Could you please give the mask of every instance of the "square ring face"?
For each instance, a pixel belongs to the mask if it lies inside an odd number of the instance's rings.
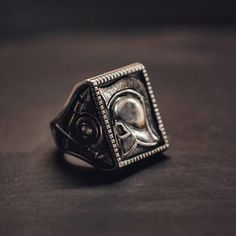
[[[117,161],[120,167],[125,166],[137,161],[148,157],[156,153],[161,152],[168,148],[168,142],[167,138],[154,95],[147,73],[143,65],[139,63],[136,63],[122,68],[91,79],[90,80],[94,85],[94,92],[97,108],[103,122],[104,130],[106,130],[107,137],[110,142],[110,146]]]

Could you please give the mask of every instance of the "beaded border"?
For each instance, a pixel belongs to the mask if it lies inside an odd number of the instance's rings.
[[[162,152],[168,148],[169,146],[168,138],[162,121],[155,96],[146,70],[143,64],[139,63],[135,63],[126,66],[106,73],[87,79],[87,81],[92,83],[92,92],[95,99],[96,106],[100,117],[102,122],[102,125],[105,131],[106,136],[110,147],[113,152],[112,154],[117,161],[120,168],[131,164],[140,160],[144,159],[157,153]],[[152,104],[156,117],[160,131],[161,131],[164,142],[164,145],[155,148],[146,152],[133,157],[127,160],[122,160],[120,155],[116,141],[109,121],[106,113],[106,109],[99,89],[99,85],[117,79],[121,77],[138,71],[142,72],[145,79],[146,85]]]

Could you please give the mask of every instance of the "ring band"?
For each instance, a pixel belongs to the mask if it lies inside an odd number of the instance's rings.
[[[160,114],[150,81],[145,67],[139,63],[135,63],[116,70],[87,79],[75,85],[61,112],[50,124],[53,136],[58,147],[61,151],[75,156],[100,169],[107,170],[112,170],[122,168],[138,161],[149,157],[157,153],[165,151],[169,146],[168,140]]]

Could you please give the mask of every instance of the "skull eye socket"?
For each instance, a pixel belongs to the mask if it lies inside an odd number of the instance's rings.
[[[116,129],[117,127],[117,132],[119,136],[122,136],[126,134],[127,132],[127,131],[123,129],[125,128],[121,125],[117,125]]]
[[[75,133],[77,141],[83,144],[91,145],[92,144],[96,143],[100,137],[101,133],[99,124],[97,120],[91,115],[88,113],[84,114],[81,114],[77,120],[75,124]]]
[[[125,125],[121,123],[118,123],[114,126],[116,127],[116,131],[119,137],[125,139],[123,138],[127,138],[131,133],[127,128],[128,127],[123,126]]]

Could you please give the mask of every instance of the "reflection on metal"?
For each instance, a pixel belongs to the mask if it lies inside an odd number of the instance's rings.
[[[92,164],[105,169],[110,169],[114,167],[114,163],[110,156],[109,148],[107,150],[107,142],[104,138],[104,136],[101,123],[97,114],[94,101],[91,95],[91,89],[85,85],[73,91],[73,94],[68,101],[63,111],[51,124],[52,129],[57,143],[59,147],[64,149],[65,151],[78,157]]]
[[[151,147],[157,145],[159,140],[159,136],[152,131],[150,127],[148,119],[143,96],[137,92],[131,89],[125,89],[118,92],[112,97],[108,105],[110,111],[112,116],[115,128],[117,138],[121,148],[122,154],[124,159],[133,155],[138,145],[146,147]]]
[[[169,145],[167,137],[147,73],[143,65],[139,63],[133,64],[105,74],[88,79],[76,85],[58,116],[51,122],[52,133],[59,148],[62,152],[73,155],[85,161],[98,168],[108,170],[118,169],[163,151],[167,149]]]

